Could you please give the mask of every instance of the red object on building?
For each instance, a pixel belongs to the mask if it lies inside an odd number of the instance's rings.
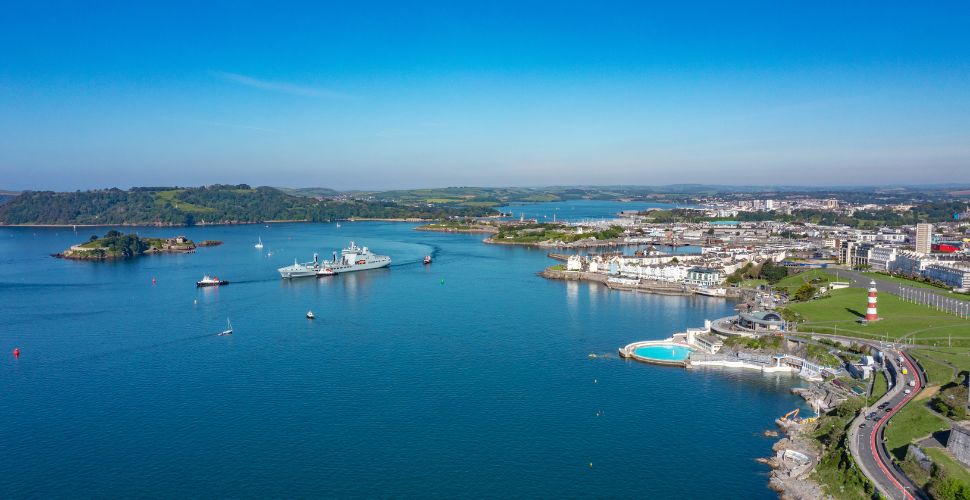
[[[951,253],[955,252],[959,250],[959,248],[955,246],[947,244],[935,244],[931,245],[932,250],[937,250],[946,252]]]
[[[865,317],[866,321],[875,321],[879,319],[877,315],[877,291],[875,282],[872,279],[868,293],[868,304]]]

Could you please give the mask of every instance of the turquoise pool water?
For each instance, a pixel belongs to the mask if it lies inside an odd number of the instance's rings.
[[[646,358],[661,360],[679,361],[688,357],[691,352],[690,350],[682,347],[670,345],[659,345],[655,346],[647,346],[636,349],[635,353]]]

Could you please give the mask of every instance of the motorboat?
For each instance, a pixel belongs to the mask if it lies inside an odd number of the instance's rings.
[[[312,312],[311,310],[310,312],[308,312],[306,316],[307,316],[308,319],[314,319],[315,317]]]
[[[338,274],[330,268],[321,268],[321,269],[317,271],[316,276],[318,277],[331,276]]]
[[[423,261],[423,263],[427,265],[428,264],[432,263],[432,257],[431,259],[430,255],[426,255],[426,256]]]
[[[211,277],[207,274],[205,274],[204,278],[200,281],[197,282],[197,287],[202,287],[215,286],[226,285],[230,283],[228,281],[220,280],[216,277]]]

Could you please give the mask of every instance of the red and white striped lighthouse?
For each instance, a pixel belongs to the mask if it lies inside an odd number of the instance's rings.
[[[869,287],[868,292],[868,302],[865,319],[868,321],[875,321],[879,319],[877,315],[877,291],[875,282],[872,280]]]

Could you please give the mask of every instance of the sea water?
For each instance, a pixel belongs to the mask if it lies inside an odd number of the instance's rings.
[[[172,228],[117,228],[150,236],[221,240],[226,243],[190,254],[146,256],[124,261],[91,262],[56,259],[49,256],[111,228],[0,228],[0,472],[0,490],[5,498],[611,498],[634,495],[662,498],[774,499],[777,495],[766,488],[768,469],[753,459],[768,455],[773,442],[758,435],[801,402],[787,390],[800,382],[788,375],[724,369],[687,370],[620,360],[616,349],[633,341],[659,339],[732,313],[733,303],[723,298],[662,296],[609,290],[598,284],[546,280],[534,274],[555,263],[540,249],[482,244],[480,235],[413,231],[414,223],[342,222]],[[352,240],[394,260],[389,268],[316,279],[281,280],[276,268],[342,249]],[[231,283],[218,289],[195,287],[206,272]],[[235,334],[220,336],[230,318]],[[427,253],[435,259],[429,267],[420,262]]]

